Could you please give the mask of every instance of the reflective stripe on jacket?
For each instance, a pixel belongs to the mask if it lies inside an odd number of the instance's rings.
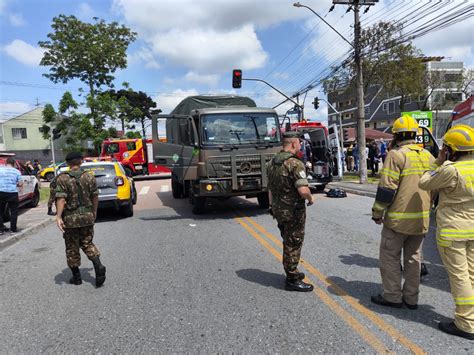
[[[438,169],[426,172],[422,177],[419,184],[422,189],[429,190],[439,190],[439,203],[436,210],[437,232],[437,241],[440,246],[448,246],[450,241],[457,241],[474,240],[474,189],[473,185],[474,179],[474,154],[462,156],[457,162],[446,161]]]
[[[434,166],[434,158],[430,153],[417,145],[412,141],[399,142],[399,146],[389,151],[384,164],[380,172],[381,178],[380,177],[379,187],[395,190],[395,195],[391,203],[382,203],[376,200],[373,206],[373,216],[379,218],[383,216],[384,220],[384,225],[388,228],[399,233],[411,235],[421,235],[427,233],[429,226],[429,216],[431,204],[431,194],[418,188],[418,183],[422,174],[431,167]]]

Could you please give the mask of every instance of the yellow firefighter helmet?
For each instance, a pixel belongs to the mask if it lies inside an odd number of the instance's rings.
[[[447,131],[443,138],[443,143],[449,147],[454,151],[474,151],[474,128],[470,126],[466,125],[456,125]]]
[[[403,115],[403,116],[397,119],[394,123],[392,129],[392,133],[412,132],[417,133],[419,128],[417,121],[410,116],[408,115]]]

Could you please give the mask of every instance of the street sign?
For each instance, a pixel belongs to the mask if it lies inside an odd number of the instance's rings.
[[[412,111],[410,112],[402,112],[402,115],[407,115],[413,118],[417,121],[420,128],[416,137],[416,143],[422,144],[425,143],[425,144],[430,142],[430,136],[426,134],[423,134],[422,126],[432,132],[432,125],[433,127],[432,118],[432,111]]]

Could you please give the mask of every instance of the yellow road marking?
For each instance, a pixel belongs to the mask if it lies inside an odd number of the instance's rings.
[[[424,350],[395,329],[395,328],[387,323],[380,317],[366,307],[359,303],[359,301],[351,296],[344,290],[323,274],[315,267],[301,258],[300,262],[308,272],[315,276],[328,287],[331,287],[336,294],[341,297],[351,306],[361,314],[370,320],[382,330],[406,347],[415,354],[427,354]],[[278,246],[282,246],[281,240],[266,230],[265,228],[249,217],[245,216],[245,220],[254,226],[254,228],[271,240]],[[281,255],[279,259],[281,261]]]
[[[351,327],[371,346],[379,353],[390,353],[390,350],[363,325],[329,296],[329,295],[316,286],[313,291],[326,305]],[[272,246],[263,238],[259,235],[246,223],[239,217],[233,218],[241,225],[256,239],[272,254],[281,262],[282,258],[281,252],[277,250]]]

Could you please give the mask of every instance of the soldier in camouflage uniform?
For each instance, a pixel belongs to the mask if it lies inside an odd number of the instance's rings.
[[[100,287],[104,283],[106,270],[105,266],[100,263],[100,253],[92,241],[94,232],[94,223],[96,218],[98,205],[98,191],[95,178],[92,174],[80,170],[80,166],[82,162],[82,155],[78,152],[71,152],[66,157],[66,161],[70,168],[69,172],[64,173],[57,177],[56,199],[57,213],[57,225],[62,232],[65,240],[67,263],[72,272],[73,276],[70,280],[71,284],[78,285],[82,283],[81,275],[79,269],[81,262],[79,248],[81,248],[86,255],[93,263],[96,275],[96,287]]]
[[[55,177],[51,180],[50,185],[50,194],[47,206],[48,206],[48,210],[47,214],[52,216],[56,215],[56,212],[53,212],[52,207],[55,202],[56,198],[56,193],[57,183],[56,181],[57,177]]]
[[[283,264],[286,275],[285,289],[291,291],[298,291],[307,292],[313,290],[313,286],[303,281],[305,275],[298,270],[298,265],[300,258],[303,241],[306,216],[305,205],[305,199],[310,206],[313,202],[313,197],[309,189],[304,164],[296,154],[300,151],[301,145],[298,132],[286,132],[283,136],[283,150],[275,155],[269,164],[268,171],[269,188],[271,201],[271,212],[273,216],[277,221],[283,241]]]

